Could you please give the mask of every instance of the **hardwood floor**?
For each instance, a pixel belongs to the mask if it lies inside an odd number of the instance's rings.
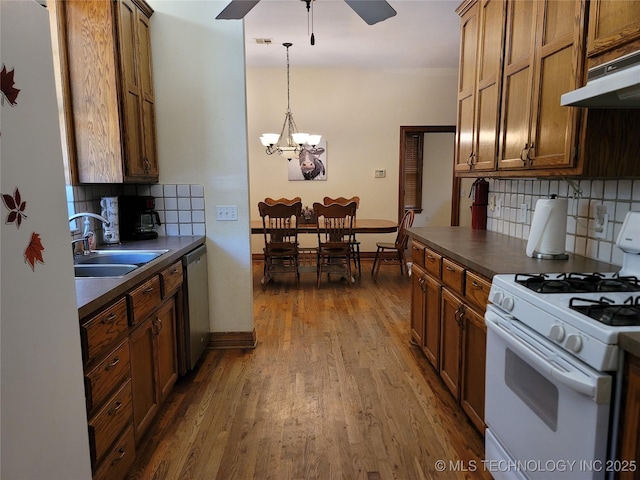
[[[266,287],[260,286],[261,264],[254,264],[254,314],[258,345],[254,351],[223,350],[207,351],[195,372],[180,380],[149,432],[138,447],[138,459],[131,472],[130,479],[285,480],[289,479],[402,480],[440,478],[491,478],[482,468],[483,441],[416,346],[409,344],[410,283],[391,267],[382,269],[376,284],[371,281],[371,262],[364,261],[363,278],[350,287],[344,280],[327,282],[324,277],[321,289],[315,288],[315,274],[303,274],[298,289],[292,276],[278,277]],[[445,468],[439,472],[437,461],[442,459]]]

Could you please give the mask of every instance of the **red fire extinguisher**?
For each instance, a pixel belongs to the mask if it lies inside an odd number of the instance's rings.
[[[473,202],[471,206],[471,223],[472,229],[486,230],[487,218],[488,195],[489,191],[489,183],[483,178],[478,178],[472,185],[469,196],[473,195]]]

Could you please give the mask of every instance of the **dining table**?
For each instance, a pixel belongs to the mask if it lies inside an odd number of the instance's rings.
[[[398,222],[384,219],[378,219],[356,218],[353,225],[353,233],[358,234],[381,233],[392,233],[397,231],[398,227]],[[298,234],[309,233],[316,233],[317,231],[315,222],[303,223],[305,222],[298,222]],[[255,220],[251,220],[251,234],[258,234],[263,232],[263,226],[262,219]]]

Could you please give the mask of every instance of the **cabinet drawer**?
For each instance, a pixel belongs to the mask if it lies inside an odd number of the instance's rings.
[[[412,240],[411,247],[411,259],[412,263],[424,267],[425,265],[425,246],[418,242]]]
[[[158,274],[151,279],[129,293],[131,304],[132,316],[131,314],[132,325],[136,325],[148,317],[151,312],[161,303],[161,299],[160,280]]]
[[[129,343],[127,339],[107,356],[93,369],[85,376],[87,403],[87,411],[90,412],[101,404],[117,386],[121,384],[126,378],[130,376],[130,366]]]
[[[129,379],[109,400],[96,414],[89,422],[89,431],[92,459],[94,465],[100,462],[114,441],[123,430],[125,426],[131,422],[132,418],[132,405],[131,380]]]
[[[440,279],[442,274],[442,256],[429,248],[425,248],[425,267],[428,272],[435,277]]]
[[[465,275],[466,276],[465,283],[465,297],[468,299],[484,312],[488,303],[488,300],[491,283],[478,275],[471,272],[467,271]]]
[[[87,321],[82,323],[81,327],[81,331],[83,343],[83,358],[86,364],[94,360],[107,349],[127,331],[128,327],[128,321],[126,299],[122,299],[110,307]]]
[[[117,441],[113,449],[109,452],[107,456],[93,476],[93,480],[118,480],[123,479],[129,470],[135,459],[135,444],[133,432],[133,428],[129,426]]]
[[[162,271],[160,275],[162,283],[163,298],[174,292],[183,281],[183,271],[182,262],[180,261],[175,263],[163,271]]]
[[[463,294],[464,276],[464,267],[446,258],[442,259],[442,277],[443,283],[458,293]]]

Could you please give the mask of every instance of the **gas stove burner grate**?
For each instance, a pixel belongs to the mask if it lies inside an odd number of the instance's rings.
[[[579,293],[602,292],[633,292],[640,291],[640,281],[637,277],[631,276],[618,276],[618,274],[608,277],[600,273],[589,273],[585,274],[572,272],[574,273],[564,273],[551,275],[547,274],[516,274],[515,278],[515,282],[529,289],[539,293]]]
[[[616,303],[612,300],[602,296],[599,300],[587,299],[576,297],[571,298],[569,304],[570,308],[604,324],[612,326],[635,326],[640,325],[640,296],[634,297],[630,296],[622,303]]]

